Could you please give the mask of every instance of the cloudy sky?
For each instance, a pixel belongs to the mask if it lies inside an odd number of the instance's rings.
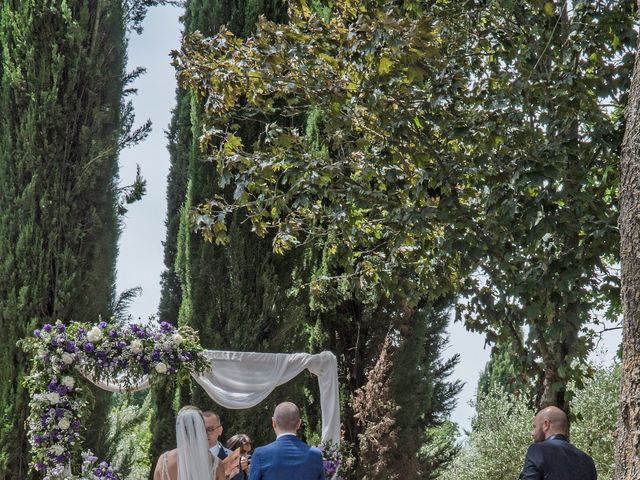
[[[143,175],[147,181],[147,193],[143,200],[131,206],[127,215],[120,241],[117,284],[118,292],[137,286],[142,287],[142,294],[133,304],[131,310],[133,317],[146,319],[157,311],[160,295],[160,275],[163,270],[163,249],[162,242],[165,237],[166,195],[166,179],[169,167],[169,156],[166,146],[166,131],[175,99],[175,84],[174,71],[170,64],[169,52],[179,46],[181,31],[179,19],[182,10],[174,7],[157,7],[150,11],[145,21],[142,35],[133,34],[129,46],[129,70],[142,65],[148,72],[133,85],[139,90],[134,100],[138,124],[149,118],[153,121],[153,131],[147,140],[140,145],[124,151],[121,156],[121,181],[124,185],[131,182],[135,176],[136,164],[140,165]],[[450,327],[451,344],[445,355],[460,354],[461,360],[454,374],[455,378],[466,383],[452,418],[463,429],[468,429],[473,410],[468,403],[473,396],[478,376],[487,361],[489,352],[483,348],[483,336],[467,332],[458,323]],[[620,337],[616,332],[605,338],[604,346],[615,345]]]

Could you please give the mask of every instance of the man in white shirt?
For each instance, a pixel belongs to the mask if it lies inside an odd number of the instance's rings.
[[[231,452],[222,445],[218,440],[223,431],[223,427],[220,421],[220,417],[215,413],[211,411],[205,411],[203,414],[207,436],[209,445],[209,449],[213,456],[223,459],[227,457]]]

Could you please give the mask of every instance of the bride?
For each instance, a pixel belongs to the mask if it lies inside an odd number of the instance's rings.
[[[224,480],[224,469],[219,463],[219,459],[209,453],[207,436],[202,412],[194,406],[186,406],[179,411],[176,421],[176,432],[177,448],[162,454],[157,462],[154,474],[154,480]]]

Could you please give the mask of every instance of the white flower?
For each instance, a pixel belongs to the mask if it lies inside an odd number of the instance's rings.
[[[66,430],[70,427],[71,423],[68,418],[64,417],[58,422],[58,427],[63,430]]]
[[[71,389],[73,388],[75,384],[75,380],[74,378],[69,376],[66,376],[62,378],[62,385],[63,385],[69,389]]]
[[[162,374],[167,372],[167,367],[164,363],[160,362],[155,365],[155,369],[157,372]]]
[[[131,341],[130,348],[132,352],[132,353],[136,354],[140,353],[143,349],[143,344],[141,340],[136,340]]]
[[[183,336],[178,333],[175,333],[173,336],[173,340],[176,345],[180,345],[184,340]]]
[[[50,449],[51,452],[55,455],[61,455],[65,452],[65,448],[63,446],[59,445],[53,445]]]
[[[47,399],[51,404],[55,404],[59,403],[60,399],[60,395],[56,392],[49,392],[47,395]]]
[[[62,352],[61,358],[62,362],[68,365],[74,362],[74,355],[66,352],[64,352],[63,354]]]
[[[90,342],[96,342],[102,339],[103,335],[102,331],[99,327],[95,326],[94,327],[90,329],[87,333],[87,340]]]

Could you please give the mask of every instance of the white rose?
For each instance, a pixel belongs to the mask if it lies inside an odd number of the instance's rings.
[[[167,372],[167,367],[164,363],[160,362],[155,365],[155,369],[157,372],[162,374]]]
[[[50,448],[50,451],[52,451],[54,455],[62,455],[65,451],[64,447],[60,445],[55,445]]]
[[[143,345],[141,341],[136,339],[131,342],[130,347],[132,353],[136,354],[140,353],[143,349]]]
[[[63,354],[62,352],[61,358],[62,362],[68,365],[74,362],[74,355],[70,354],[71,353],[64,352]]]
[[[62,378],[62,385],[63,385],[69,389],[71,389],[73,388],[75,384],[75,380],[74,378],[69,376],[66,376]]]
[[[47,400],[52,404],[57,404],[60,400],[60,395],[56,392],[49,392],[47,395]]]
[[[58,423],[58,427],[63,430],[67,430],[70,427],[71,423],[66,417],[63,417]]]
[[[99,327],[95,326],[94,327],[90,329],[87,333],[87,340],[90,342],[96,342],[103,338],[103,333],[101,329]]]
[[[173,340],[176,345],[180,345],[184,340],[183,336],[178,333],[177,333],[173,335]]]

